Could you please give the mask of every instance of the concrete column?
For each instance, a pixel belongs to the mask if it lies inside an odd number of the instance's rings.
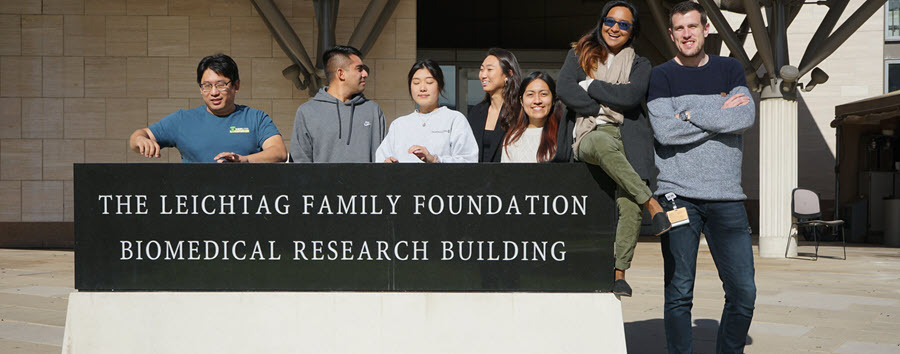
[[[759,178],[760,188],[759,253],[760,257],[785,257],[786,250],[788,256],[797,256],[797,240],[790,230],[791,221],[791,191],[797,187],[798,175],[798,130],[797,126],[798,114],[798,107],[796,99],[774,98],[765,98],[765,93],[760,103],[760,157],[760,174]]]

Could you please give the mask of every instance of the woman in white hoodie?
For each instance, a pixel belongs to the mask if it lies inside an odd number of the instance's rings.
[[[442,163],[460,163],[469,162],[474,163],[478,161],[478,146],[468,122],[464,115],[459,112],[439,105],[438,98],[444,87],[443,74],[438,64],[430,59],[425,59],[414,64],[408,74],[408,82],[410,94],[418,107],[416,111],[398,118],[391,123],[388,133],[376,152],[376,161],[382,161],[386,163],[407,162]]]

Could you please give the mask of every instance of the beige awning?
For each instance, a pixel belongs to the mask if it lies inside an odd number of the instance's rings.
[[[835,107],[835,119],[830,123],[831,127],[835,127],[850,124],[858,124],[875,125],[879,124],[882,120],[900,117],[900,91],[896,91],[890,93],[844,104]]]

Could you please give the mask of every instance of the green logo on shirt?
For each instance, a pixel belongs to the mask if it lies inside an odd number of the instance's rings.
[[[234,126],[231,126],[229,132],[232,133],[248,133],[250,132],[249,128],[238,128]]]

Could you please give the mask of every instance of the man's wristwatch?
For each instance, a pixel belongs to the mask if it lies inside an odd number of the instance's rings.
[[[679,113],[678,114],[678,118],[682,120],[683,121],[690,121],[690,116],[688,112],[689,111],[683,111]]]

